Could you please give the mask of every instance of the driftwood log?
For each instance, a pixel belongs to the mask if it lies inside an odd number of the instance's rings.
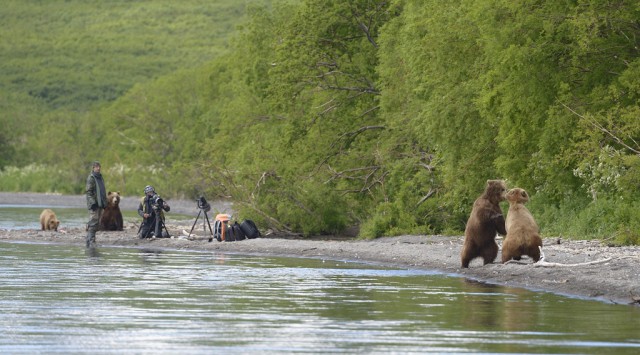
[[[614,260],[626,259],[631,258],[637,258],[633,256],[624,256],[616,258],[607,258],[588,262],[580,263],[565,264],[553,262],[546,262],[545,257],[542,247],[539,247],[541,257],[538,262],[532,263],[533,267],[572,267],[592,265],[605,263]],[[504,264],[522,264],[529,265],[529,263],[513,260],[509,260]]]

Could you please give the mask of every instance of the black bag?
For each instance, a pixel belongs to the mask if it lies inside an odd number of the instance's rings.
[[[237,240],[233,232],[233,230],[232,226],[228,226],[226,229],[225,234],[225,241],[230,242],[236,241]]]
[[[250,239],[254,239],[260,237],[260,233],[255,224],[252,220],[244,220],[240,225],[241,230],[243,231],[246,237]]]
[[[231,233],[229,234],[233,234],[236,241],[240,241],[245,239],[246,238],[245,234],[240,226],[237,221],[231,226],[230,225]]]

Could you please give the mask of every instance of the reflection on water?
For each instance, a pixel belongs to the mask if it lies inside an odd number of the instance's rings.
[[[418,270],[389,269],[358,264],[310,259],[267,258],[236,255],[118,248],[98,248],[93,253],[77,247],[0,242],[0,353],[74,353],[204,353],[358,353],[465,352],[500,353],[639,353],[640,309],[628,306],[619,306],[483,284]]]

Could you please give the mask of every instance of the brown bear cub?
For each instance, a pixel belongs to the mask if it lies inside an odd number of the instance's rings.
[[[520,260],[522,255],[526,255],[530,257],[536,262],[540,260],[540,251],[539,247],[542,247],[542,240],[539,234],[539,228],[532,215],[524,204],[529,200],[529,196],[525,190],[520,188],[513,188],[507,192],[506,198],[509,203],[509,208],[506,220],[506,226],[507,234],[503,243],[502,250],[502,262],[504,263],[512,259],[516,260]]]
[[[107,205],[100,219],[100,229],[107,231],[123,231],[123,217],[119,205],[121,198],[119,191],[113,192],[109,191],[107,197]]]
[[[484,193],[474,202],[471,214],[466,225],[465,234],[465,239],[461,254],[461,262],[463,268],[468,268],[470,261],[478,257],[482,257],[485,265],[493,262],[497,256],[498,252],[498,246],[495,240],[496,234],[506,235],[505,224],[505,220],[501,209],[499,203],[505,200],[506,188],[506,183],[502,180],[488,180],[486,186]]]
[[[41,230],[52,230],[56,231],[59,226],[60,222],[57,218],[55,212],[50,209],[44,209],[41,214],[40,216],[40,220]]]

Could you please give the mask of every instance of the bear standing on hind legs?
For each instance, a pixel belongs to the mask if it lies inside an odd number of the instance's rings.
[[[540,258],[540,251],[539,247],[542,247],[542,240],[539,234],[539,228],[532,215],[524,204],[529,200],[529,196],[525,190],[520,188],[513,188],[507,192],[506,198],[510,205],[506,220],[506,226],[507,234],[504,240],[502,250],[502,262],[505,263],[511,259],[520,260],[522,255],[527,255],[537,262]]]
[[[488,180],[484,192],[479,198],[475,200],[471,214],[466,225],[465,234],[465,239],[461,253],[461,263],[463,268],[468,268],[470,261],[478,257],[482,257],[485,265],[493,262],[497,256],[498,252],[498,246],[495,240],[496,234],[506,235],[505,220],[502,211],[498,203],[506,199],[506,183],[502,180]]]

